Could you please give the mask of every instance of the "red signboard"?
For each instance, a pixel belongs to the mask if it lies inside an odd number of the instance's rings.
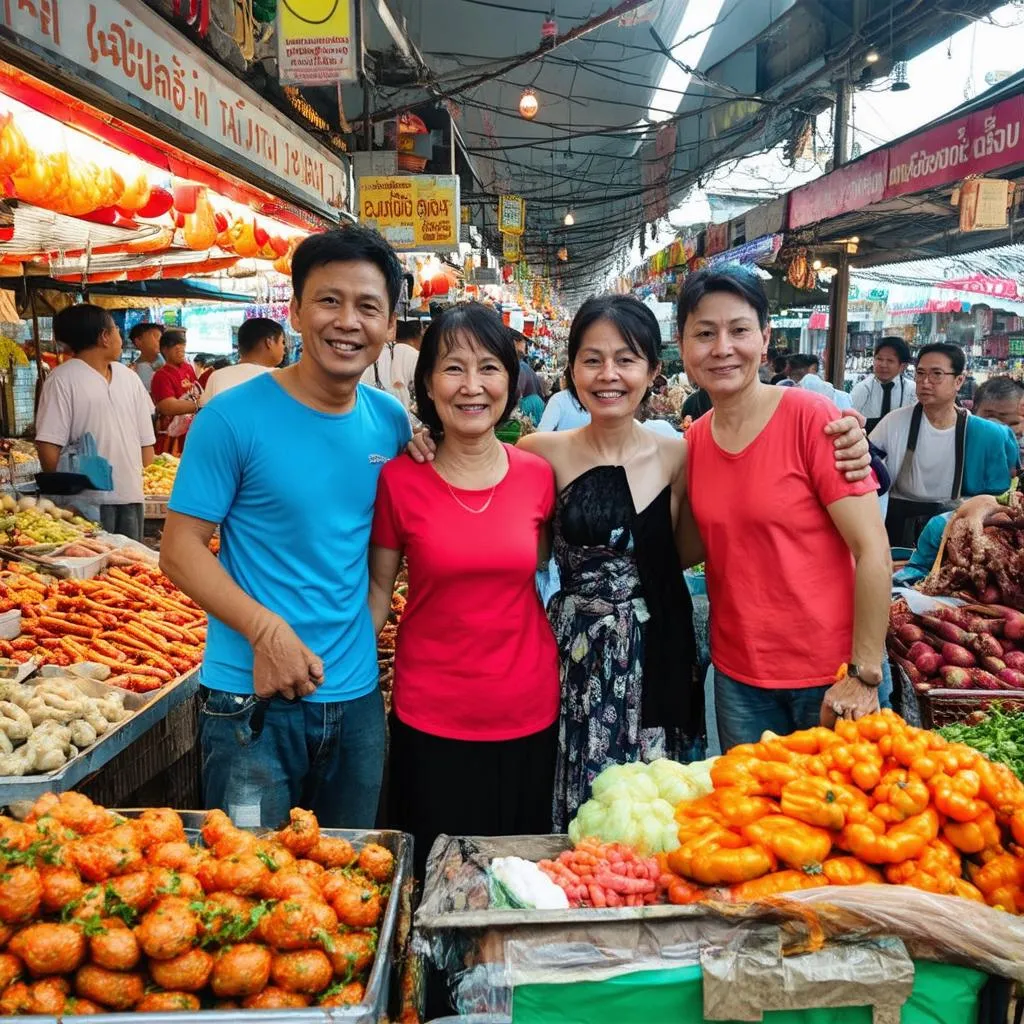
[[[829,174],[795,190],[790,195],[788,226],[792,230],[853,211],[881,200],[884,196],[889,163],[887,150],[876,150],[865,157],[835,170]]]
[[[1021,132],[1024,119],[1024,96],[1014,96],[995,105],[935,127],[890,148],[885,199],[950,184],[972,174],[979,174],[1024,161],[1024,139]]]
[[[1012,279],[992,277],[981,274],[974,274],[963,278],[937,282],[935,287],[962,291],[995,297],[1016,300],[1020,294],[1018,283]]]

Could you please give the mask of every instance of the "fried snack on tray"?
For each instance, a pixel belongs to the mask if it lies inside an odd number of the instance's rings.
[[[280,830],[261,836],[237,828],[222,811],[207,812],[201,829],[202,845],[190,845],[180,814],[169,808],[149,808],[131,820],[98,806],[81,793],[39,797],[23,823],[0,815],[0,1018],[36,1014],[65,1017],[108,1012],[176,1012],[215,1007],[230,1021],[232,1010],[346,1006],[361,1003],[378,946],[378,927],[390,893],[395,859],[385,847],[371,843],[355,849],[346,840],[323,835],[314,815],[297,808]]]

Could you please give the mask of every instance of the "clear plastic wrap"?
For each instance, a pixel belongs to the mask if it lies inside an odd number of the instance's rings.
[[[684,906],[546,911],[489,909],[486,867],[492,857],[514,854],[533,859],[555,856],[570,844],[565,836],[474,839],[440,837],[429,855],[423,898],[415,919],[415,949],[429,958],[446,979],[453,1003],[460,1013],[510,1014],[514,987],[549,982],[593,981],[642,970],[699,964],[704,977],[705,1019],[760,1020],[759,1010],[833,1006],[872,1005],[888,1011],[903,1004],[913,980],[912,958],[958,964],[1024,982],[1024,920],[981,904],[895,885],[831,886],[785,894],[762,904],[743,905],[721,902]]]

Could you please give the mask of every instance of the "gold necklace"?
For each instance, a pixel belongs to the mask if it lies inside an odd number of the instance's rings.
[[[477,515],[481,514],[488,509],[493,499],[498,484],[493,485],[483,506],[479,509],[475,509],[468,506],[460,500],[447,480],[444,480],[446,486],[453,499],[462,508],[466,511],[472,514]]]

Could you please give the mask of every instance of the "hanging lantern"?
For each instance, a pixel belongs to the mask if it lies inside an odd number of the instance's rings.
[[[531,88],[525,89],[520,98],[518,107],[520,115],[527,120],[532,120],[536,115],[539,109],[539,103],[535,94]]]
[[[567,248],[563,245],[558,249],[557,254],[557,259],[562,262],[568,262],[568,253]]]
[[[896,92],[906,91],[910,89],[910,84],[908,80],[908,68],[906,60],[897,60],[894,64],[891,74],[892,82],[891,91]]]
[[[566,212],[563,223],[567,227],[572,227],[575,223],[575,219],[573,210],[571,208]]]

